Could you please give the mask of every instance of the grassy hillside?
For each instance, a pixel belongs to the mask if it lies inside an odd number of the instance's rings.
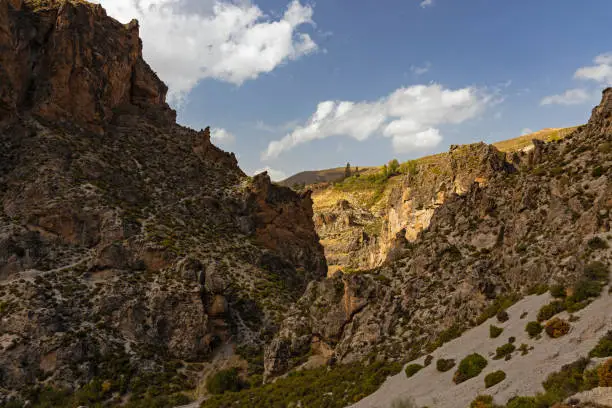
[[[492,144],[501,151],[506,152],[512,152],[521,150],[531,145],[532,140],[535,139],[541,140],[547,142],[558,140],[563,138],[579,128],[578,127],[560,128],[548,128],[529,134],[508,140],[494,143]]]
[[[494,143],[493,144],[496,148],[503,152],[512,152],[519,151],[530,146],[533,139],[536,139],[548,142],[561,139],[574,131],[578,127],[570,127],[568,128],[547,128],[536,132],[511,139]],[[338,167],[330,169],[307,171],[298,173],[278,183],[281,185],[291,187],[298,185],[309,185],[328,182],[339,182],[344,178],[345,172],[345,167]],[[423,157],[406,163],[421,164],[434,164],[447,153],[441,153]],[[375,175],[380,172],[381,167],[359,167],[360,176],[367,175]],[[348,184],[353,186],[358,190],[363,190],[369,183],[364,180]],[[347,191],[347,187],[342,190]]]

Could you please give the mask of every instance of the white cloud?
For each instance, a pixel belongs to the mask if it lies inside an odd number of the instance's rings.
[[[612,86],[612,53],[604,53],[595,57],[593,61],[594,65],[582,67],[576,70],[574,74],[574,79],[593,81],[604,86]],[[541,100],[540,105],[547,105],[556,104],[565,105],[576,105],[591,102],[596,102],[599,95],[593,89],[579,88],[565,90],[562,94],[553,95],[545,97]]]
[[[423,8],[434,5],[433,4],[433,0],[423,0],[422,2],[421,0],[420,6]]]
[[[235,135],[225,129],[221,128],[213,128],[211,131],[211,140],[216,144],[224,146],[229,146],[234,144],[236,139]]]
[[[521,136],[527,135],[533,133],[534,133],[532,129],[528,128],[525,128],[521,130]]]
[[[255,171],[251,174],[254,176],[261,173],[266,172],[267,172],[270,177],[272,181],[281,181],[287,178],[287,175],[283,171],[270,168],[270,167],[267,166],[263,168]]]
[[[579,79],[596,81],[605,85],[612,85],[612,53],[606,53],[598,56],[594,59],[595,65],[580,68],[575,72],[574,77]]]
[[[435,147],[443,140],[439,130],[434,128],[428,128],[430,129],[412,134],[401,134],[393,137],[392,142],[395,152],[401,153],[405,153],[420,149]]]
[[[540,105],[550,105],[554,104],[565,105],[575,105],[585,103],[591,99],[590,93],[583,89],[579,88],[570,89],[561,94],[548,96],[543,98],[540,102]]]
[[[137,18],[141,24],[140,33],[143,40],[143,52],[146,59],[170,88],[171,99],[180,100],[202,79],[211,78],[239,85],[245,81],[257,78],[260,74],[270,72],[282,64],[318,50],[317,45],[308,34],[297,32],[298,28],[305,24],[313,24],[313,8],[308,5],[303,5],[297,0],[293,0],[279,19],[273,20],[264,14],[260,8],[247,0],[236,2],[229,0],[207,0],[199,2],[194,0],[97,0],[107,9],[108,14],[124,22]]]
[[[388,96],[377,101],[366,102],[328,101],[321,102],[306,124],[297,127],[280,140],[272,141],[262,155],[263,160],[274,158],[283,152],[310,141],[336,136],[348,136],[360,141],[367,139],[375,134],[381,134],[392,139],[392,144],[398,152],[429,148],[438,144],[442,139],[438,126],[444,124],[457,124],[476,117],[489,105],[495,102],[492,96],[473,88],[466,88],[454,90],[446,89],[438,84],[412,86],[396,90]]]
[[[416,66],[412,65],[410,68],[411,72],[418,76],[426,73],[430,70],[431,66],[431,62],[427,62],[422,66]]]

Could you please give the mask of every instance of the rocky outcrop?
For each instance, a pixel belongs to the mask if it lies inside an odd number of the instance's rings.
[[[483,144],[464,147],[466,152],[480,153],[461,156],[461,148],[452,149],[439,172],[420,168],[415,176],[411,176],[389,201],[395,204],[397,214],[411,214],[410,208],[430,206],[432,212],[428,224],[389,262],[371,270],[348,277],[339,275],[323,283],[313,284],[288,315],[266,353],[266,373],[271,376],[293,367],[306,352],[316,353],[323,341],[333,352],[329,360],[342,363],[365,360],[374,353],[378,359],[405,361],[426,352],[444,330],[447,338],[480,321],[483,311],[491,304],[525,295],[536,286],[559,284],[570,286],[582,277],[586,266],[594,262],[612,263],[612,250],[607,242],[612,221],[611,144],[610,119],[604,113],[612,97],[610,90],[605,90],[601,103],[590,122],[562,140],[536,145],[531,151],[518,154],[518,161],[511,166],[500,153]],[[345,290],[361,295],[356,296],[358,307],[354,313],[346,313],[341,297]],[[337,296],[330,296],[327,292],[334,283],[338,285]],[[437,193],[443,193],[444,199],[436,203]],[[475,160],[474,165],[462,167],[468,160]],[[326,331],[319,328],[319,322],[325,322]],[[397,221],[395,230],[406,226]],[[475,170],[460,174],[462,168]]]
[[[246,211],[252,215],[250,226],[253,230],[257,241],[265,247],[278,253],[285,259],[305,271],[312,271],[314,275],[305,276],[305,283],[325,276],[327,271],[326,261],[323,255],[323,248],[319,242],[319,238],[313,227],[313,216],[311,192],[307,191],[298,195],[289,188],[272,184],[269,175],[265,172],[255,176],[245,192]]]
[[[324,245],[328,264],[345,269],[366,269],[376,267],[393,260],[401,255],[401,250],[405,241],[412,242],[416,240],[420,232],[428,227],[436,209],[452,196],[465,194],[474,182],[483,185],[498,174],[509,174],[516,171],[515,166],[506,159],[506,154],[499,151],[493,146],[482,143],[462,146],[452,146],[449,152],[414,161],[413,166],[407,174],[394,176],[395,182],[388,187],[378,203],[365,205],[358,200],[339,199],[335,207],[319,209],[315,215],[315,225]],[[325,192],[319,194],[325,197]]]
[[[115,384],[108,373],[121,371],[135,378],[153,373],[178,380],[177,387],[191,386],[169,361],[205,362],[221,347],[244,346],[259,350],[266,338],[276,331],[280,315],[302,294],[309,280],[325,277],[326,263],[312,222],[312,202],[308,194],[300,195],[272,184],[265,174],[250,180],[237,166],[236,157],[213,146],[208,128],[199,132],[176,125],[173,112],[165,102],[166,88],[142,58],[137,21],[124,26],[107,16],[101,6],[74,0],[13,1],[0,3],[0,398],[7,393],[34,389],[43,383],[73,390],[95,379]],[[126,388],[109,390],[125,394]]]
[[[165,117],[170,124],[174,122],[175,114],[165,103],[167,88],[143,59],[138,23],[134,20],[125,26],[108,17],[101,6],[77,1],[48,1],[39,2],[32,1],[4,2],[0,7],[0,80],[3,84],[0,96],[0,112],[4,112],[4,116],[11,116],[26,109],[50,121],[68,120],[101,132],[101,125],[113,118],[113,110],[125,105],[146,105],[149,110],[154,106],[158,108],[157,114]]]

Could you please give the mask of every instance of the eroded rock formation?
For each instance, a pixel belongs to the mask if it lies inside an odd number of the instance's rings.
[[[484,309],[497,300],[524,295],[538,285],[560,284],[569,286],[583,275],[586,265],[597,261],[608,267],[612,260],[612,252],[608,243],[612,205],[611,163],[612,159],[611,107],[612,91],[608,88],[588,124],[561,140],[549,143],[534,143],[532,150],[508,157],[483,144],[455,148],[442,160],[436,159],[438,171],[419,169],[394,190],[389,200],[391,211],[384,224],[390,233],[398,231],[410,242],[397,246],[396,256],[376,268],[356,274],[337,273],[326,281],[313,283],[287,316],[275,338],[266,349],[265,367],[268,376],[274,376],[291,368],[304,356],[327,348],[327,361],[344,363],[372,358],[402,361],[425,352],[443,330],[458,334],[464,328],[476,324]],[[332,216],[324,213],[314,217],[319,229],[326,220],[346,226],[355,212],[349,204],[341,203]],[[426,222],[408,234],[404,232],[407,220],[416,226],[418,211],[430,211]]]
[[[308,282],[325,277],[326,263],[312,221],[311,198],[274,185],[265,174],[250,180],[237,166],[236,157],[211,145],[209,128],[199,132],[176,125],[174,111],[164,102],[167,89],[142,58],[137,21],[124,25],[107,16],[101,6],[74,0],[0,1],[0,391],[26,391],[42,383],[76,389],[118,362],[132,375],[167,372],[169,360],[206,361],[222,343],[259,348],[274,330],[281,314],[302,294]],[[198,376],[182,379],[185,387]]]

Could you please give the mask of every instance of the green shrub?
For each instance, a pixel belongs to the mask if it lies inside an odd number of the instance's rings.
[[[539,408],[535,397],[515,397],[510,400],[507,405],[506,408]]]
[[[602,285],[599,281],[591,280],[579,280],[574,287],[573,294],[567,299],[566,303],[569,307],[569,305],[579,303],[600,295],[602,289]]]
[[[302,407],[323,407],[332,408],[349,406],[377,390],[389,375],[394,375],[402,371],[402,365],[398,363],[375,362],[367,365],[357,363],[297,371],[289,373],[286,377],[278,379],[274,382],[256,388],[244,389],[237,393],[225,393],[221,395],[215,395],[203,402],[202,408],[234,408],[238,407],[261,408],[275,408],[297,406],[300,401]]]
[[[504,329],[493,325],[490,325],[490,338],[496,338],[500,336]]]
[[[496,349],[496,354],[494,358],[494,359],[498,360],[496,359],[506,358],[506,357],[511,355],[511,353],[515,351],[516,347],[515,345],[510,343],[506,343]]]
[[[441,332],[438,336],[435,342],[429,344],[427,348],[427,352],[431,352],[444,344],[461,336],[461,334],[465,331],[465,327],[455,324],[447,329]]]
[[[509,320],[509,316],[506,310],[500,310],[496,315],[498,321],[502,323],[507,321]]]
[[[607,281],[609,277],[609,271],[607,266],[603,263],[599,261],[595,261],[590,263],[585,267],[584,274],[585,277],[592,280]]]
[[[601,338],[595,348],[590,351],[589,356],[599,358],[612,357],[612,330],[607,332],[605,336]]]
[[[530,321],[526,326],[525,330],[531,338],[538,336],[543,330],[542,326],[539,322],[535,321]]]
[[[409,379],[411,377],[423,368],[423,366],[419,364],[411,364],[407,366],[405,370],[406,375]]]
[[[499,408],[499,406],[493,403],[493,397],[489,395],[479,395],[471,402],[470,407],[471,408]]]
[[[597,178],[603,175],[604,174],[604,170],[602,166],[598,166],[592,169],[591,175],[594,177],[598,177]]]
[[[568,333],[570,329],[570,325],[567,321],[558,318],[554,318],[548,322],[545,327],[545,330],[549,337],[553,338],[557,338],[562,336]]]
[[[589,363],[589,360],[584,358],[576,361],[576,362],[563,366],[560,371],[550,374],[543,383],[543,386],[546,391],[547,399],[553,402],[559,402],[581,391],[586,390],[584,372]]]
[[[541,295],[547,292],[548,292],[549,288],[548,285],[544,284],[539,284],[532,287],[528,290],[528,295]]]
[[[538,321],[541,322],[549,319],[555,315],[565,310],[566,308],[564,301],[553,301],[546,305],[542,306],[538,313],[537,318]]]
[[[222,370],[216,373],[210,377],[207,381],[206,386],[209,392],[216,395],[225,393],[226,391],[237,392],[243,387],[238,375],[238,371],[235,367],[230,369]]]
[[[436,363],[436,367],[438,371],[443,372],[444,372],[448,371],[454,367],[456,363],[454,359],[438,359]]]
[[[606,241],[605,241],[599,237],[592,237],[588,242],[588,246],[593,250],[598,250],[607,249],[608,245]]]
[[[550,291],[551,295],[556,298],[564,298],[566,295],[565,289],[564,285],[558,284],[551,286]]]
[[[489,388],[503,381],[506,377],[506,373],[501,370],[497,370],[499,371],[492,372],[486,375],[484,379],[486,389],[487,388]]]
[[[499,312],[503,311],[521,299],[521,296],[517,293],[511,293],[508,295],[500,296],[496,298],[494,302],[484,310],[482,314],[477,318],[477,324],[481,324],[491,317],[496,316]]]
[[[457,384],[461,383],[465,381],[474,377],[478,376],[487,365],[488,363],[486,359],[482,356],[476,353],[474,353],[464,358],[460,363],[457,370],[454,375],[453,381]]]
[[[426,357],[424,361],[424,365],[426,366],[429,366],[433,360],[435,358],[431,355],[430,355],[426,356]]]

